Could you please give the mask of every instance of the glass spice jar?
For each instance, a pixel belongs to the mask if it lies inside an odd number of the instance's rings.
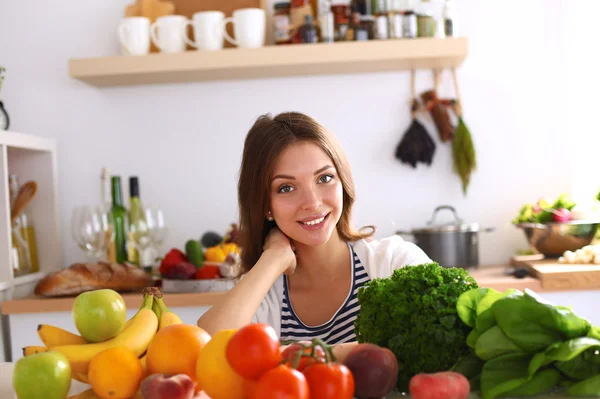
[[[362,15],[360,18],[360,24],[366,33],[367,37],[366,38],[356,39],[359,40],[371,40],[375,39],[375,24],[376,18],[372,15]]]
[[[435,19],[432,7],[433,7],[429,0],[422,0],[417,14],[417,25],[418,37],[435,37],[436,33],[436,27],[437,23]]]
[[[331,12],[333,13],[334,25],[334,41],[344,41],[346,37],[347,32],[349,23],[349,4],[346,2],[341,3],[333,2],[331,6]]]
[[[274,41],[276,45],[285,44],[291,44],[290,23],[290,1],[278,2],[274,4],[273,24],[274,30]]]

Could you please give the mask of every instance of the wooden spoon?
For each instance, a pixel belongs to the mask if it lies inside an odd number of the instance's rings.
[[[23,212],[25,208],[31,201],[35,195],[37,191],[37,183],[34,181],[28,181],[23,184],[19,190],[14,202],[13,207],[11,211],[11,224],[15,222],[16,218]]]

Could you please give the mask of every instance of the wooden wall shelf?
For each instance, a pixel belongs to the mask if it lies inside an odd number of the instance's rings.
[[[307,45],[291,45],[269,46],[257,49],[226,49],[214,52],[187,51],[182,53],[165,54],[153,53],[146,56],[120,56],[73,59],[69,60],[69,76],[96,87],[125,86],[218,80],[266,78],[294,76],[343,74],[422,69],[458,67],[466,58],[468,50],[468,38],[419,38],[417,39],[331,43],[322,43]]]

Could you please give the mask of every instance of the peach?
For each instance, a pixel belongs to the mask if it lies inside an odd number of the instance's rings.
[[[141,392],[144,399],[192,399],[194,396],[194,383],[190,377],[185,374],[170,375],[168,374],[152,374],[145,378],[141,385]]]

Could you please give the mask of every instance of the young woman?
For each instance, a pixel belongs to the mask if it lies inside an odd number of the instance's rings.
[[[343,151],[333,135],[312,118],[303,114],[291,112],[275,116],[265,115],[258,119],[246,136],[238,187],[243,276],[231,291],[198,320],[198,326],[212,334],[222,329],[238,328],[253,322],[267,323],[273,327],[282,340],[308,341],[317,336],[329,344],[355,342],[354,322],[360,309],[357,299],[357,290],[372,278],[387,277],[397,268],[431,262],[425,253],[414,244],[395,236],[378,240],[370,239],[374,231],[360,232],[353,229],[350,221],[355,192],[349,165]]]

